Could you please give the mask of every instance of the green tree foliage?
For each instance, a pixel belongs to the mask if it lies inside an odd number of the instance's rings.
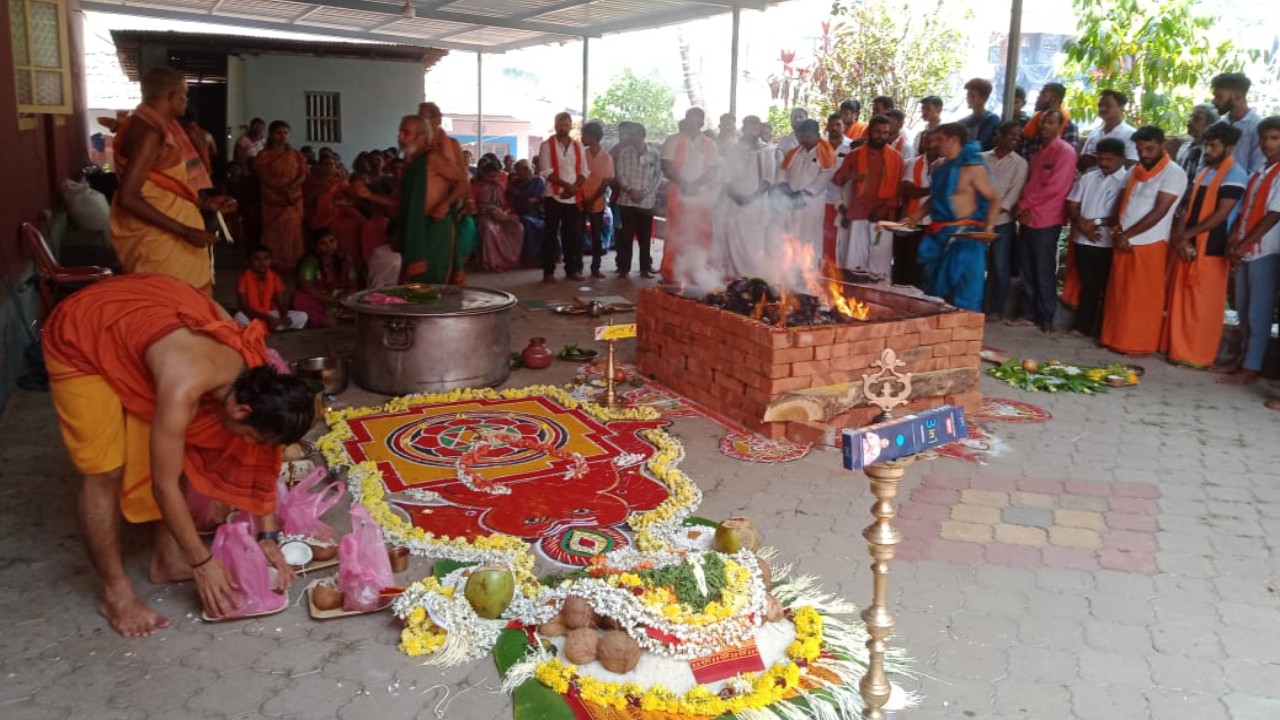
[[[1096,114],[1096,91],[1109,88],[1125,92],[1131,99],[1127,112],[1133,125],[1155,124],[1169,131],[1181,131],[1192,106],[1209,98],[1209,80],[1216,74],[1240,69],[1241,57],[1229,41],[1215,44],[1208,38],[1217,18],[1199,10],[1199,0],[1071,0],[1079,21],[1080,37],[1065,46],[1064,76],[1070,79],[1067,104],[1074,118],[1089,118]]]
[[[867,112],[872,98],[882,95],[891,97],[913,119],[916,104],[921,97],[932,94],[948,96],[958,89],[958,76],[965,37],[954,23],[954,14],[944,9],[943,0],[938,0],[932,8],[917,8],[905,13],[903,3],[884,0],[834,0],[831,11],[834,21],[825,21],[812,62],[804,66],[794,64],[796,53],[787,49],[782,52],[782,71],[769,78],[773,97],[785,107],[804,106],[815,116],[824,117],[846,99],[858,99]]]
[[[590,110],[590,118],[604,123],[613,131],[621,121],[639,122],[644,125],[649,138],[659,140],[677,131],[676,119],[673,114],[675,94],[669,87],[650,79],[637,77],[630,68],[626,68],[615,76],[604,93],[593,100]]]

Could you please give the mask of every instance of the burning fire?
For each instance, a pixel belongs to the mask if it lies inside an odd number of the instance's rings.
[[[824,303],[842,315],[861,321],[867,320],[871,310],[867,304],[843,294],[840,281],[836,279],[837,271],[833,268],[825,275],[818,266],[813,245],[802,242],[790,235],[784,236],[782,272],[784,280],[780,283],[782,295],[780,306],[783,310],[781,316],[786,317],[787,294],[785,289],[797,279],[801,281],[809,294],[819,298]],[[758,313],[763,313],[763,307],[758,307]]]

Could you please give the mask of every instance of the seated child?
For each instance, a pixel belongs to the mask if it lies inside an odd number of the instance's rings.
[[[306,324],[307,318],[306,313],[288,310],[285,294],[285,286],[280,276],[271,269],[272,257],[270,250],[266,246],[260,245],[253,249],[250,256],[250,268],[241,275],[237,284],[238,304],[239,309],[234,318],[241,326],[246,326],[254,319],[261,320],[273,331],[302,329]]]

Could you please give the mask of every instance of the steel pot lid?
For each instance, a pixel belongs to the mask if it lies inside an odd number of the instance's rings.
[[[517,297],[510,293],[485,287],[416,284],[369,289],[355,293],[342,300],[344,306],[359,313],[392,316],[415,317],[441,317],[489,314],[509,309],[517,303]],[[388,297],[406,301],[402,303],[387,302]]]

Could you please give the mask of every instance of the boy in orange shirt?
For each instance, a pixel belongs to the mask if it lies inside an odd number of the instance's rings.
[[[301,329],[306,325],[307,316],[304,312],[288,310],[285,285],[280,276],[271,268],[272,252],[265,246],[259,245],[250,254],[250,269],[244,272],[239,279],[237,286],[239,312],[234,317],[241,326],[246,326],[253,320],[262,320],[272,331]]]

